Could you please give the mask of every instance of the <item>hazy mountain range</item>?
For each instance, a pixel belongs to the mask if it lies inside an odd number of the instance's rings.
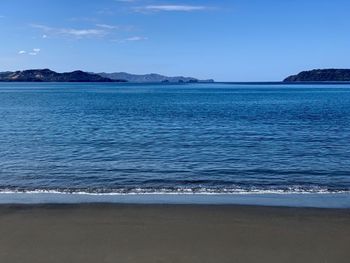
[[[207,80],[199,80],[195,78],[191,77],[185,77],[181,76],[171,77],[153,73],[151,74],[138,75],[122,72],[118,72],[116,73],[98,73],[100,76],[108,78],[115,80],[125,80],[129,82],[136,83],[156,83],[160,82],[177,83],[186,83],[207,82],[213,82],[215,81],[211,79]]]
[[[201,80],[191,77],[185,77],[181,76],[171,77],[153,73],[151,74],[139,75],[122,72],[116,73],[94,73],[77,70],[72,72],[58,73],[49,69],[30,69],[32,70],[0,72],[0,82],[119,82],[142,83],[210,83],[215,81],[211,79],[207,80]],[[283,82],[350,82],[350,69],[315,69],[317,70],[303,71],[298,74],[287,77]]]
[[[144,83],[186,83],[209,82],[215,82],[212,80],[199,80],[195,78],[178,76],[179,77],[169,77],[156,74],[137,75],[126,73],[96,73],[80,71],[81,70],[70,72],[58,73],[49,69],[30,69],[32,70],[16,71],[12,72],[10,71],[4,72],[0,72],[0,81],[5,82],[121,82]]]
[[[77,71],[62,73],[58,73],[53,71],[49,69],[32,69],[34,70],[29,70],[10,72],[0,72],[0,81],[7,82],[114,82],[119,80],[112,80],[108,78],[103,77],[97,74],[94,74],[81,71]]]

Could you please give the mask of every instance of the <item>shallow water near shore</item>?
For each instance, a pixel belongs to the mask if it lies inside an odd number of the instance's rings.
[[[344,207],[350,196],[350,85],[295,85],[191,84],[182,85],[140,84],[122,84],[0,83],[0,203],[26,199],[39,202],[58,200],[66,202],[127,200],[137,202],[161,199],[161,202],[228,203],[249,203],[263,204],[269,198],[269,204],[285,200],[284,204],[300,206],[304,202],[307,207],[310,201],[315,207]]]
[[[350,194],[346,193],[340,194],[112,194],[91,194],[81,193],[77,194],[47,193],[6,193],[0,194],[0,204],[25,204],[29,205],[36,204],[82,204],[86,203],[91,204],[150,204],[199,205],[237,205],[260,206],[295,207],[323,208],[340,209],[350,209]]]

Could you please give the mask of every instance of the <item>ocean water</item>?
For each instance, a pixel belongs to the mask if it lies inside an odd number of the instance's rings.
[[[113,84],[0,83],[0,193],[38,193],[43,192],[62,193],[115,194],[185,193],[190,194],[302,193],[323,194],[350,193],[350,85],[263,85],[219,84],[153,85]]]

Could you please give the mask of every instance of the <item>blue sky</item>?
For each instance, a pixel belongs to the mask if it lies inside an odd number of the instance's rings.
[[[0,30],[1,34],[0,63],[0,71],[36,68],[50,68],[60,72],[78,69],[97,72],[109,72],[124,71],[134,73],[148,73],[155,72],[168,75],[183,75],[201,78],[213,78],[220,81],[275,81],[302,70],[317,68],[350,68],[350,0],[225,0],[221,1],[153,0],[0,0]]]

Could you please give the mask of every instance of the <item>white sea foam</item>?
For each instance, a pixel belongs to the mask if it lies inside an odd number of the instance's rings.
[[[248,190],[242,189],[209,189],[205,188],[197,189],[186,188],[172,189],[146,189],[138,188],[130,190],[120,189],[108,191],[91,191],[69,190],[47,190],[43,189],[29,190],[18,190],[6,189],[0,190],[0,194],[47,194],[70,195],[80,195],[103,196],[133,195],[247,195],[251,194],[255,195],[274,194],[286,195],[291,194],[350,194],[350,190],[331,190],[319,188],[309,189],[305,189],[297,188],[285,190],[286,189],[252,189]]]

